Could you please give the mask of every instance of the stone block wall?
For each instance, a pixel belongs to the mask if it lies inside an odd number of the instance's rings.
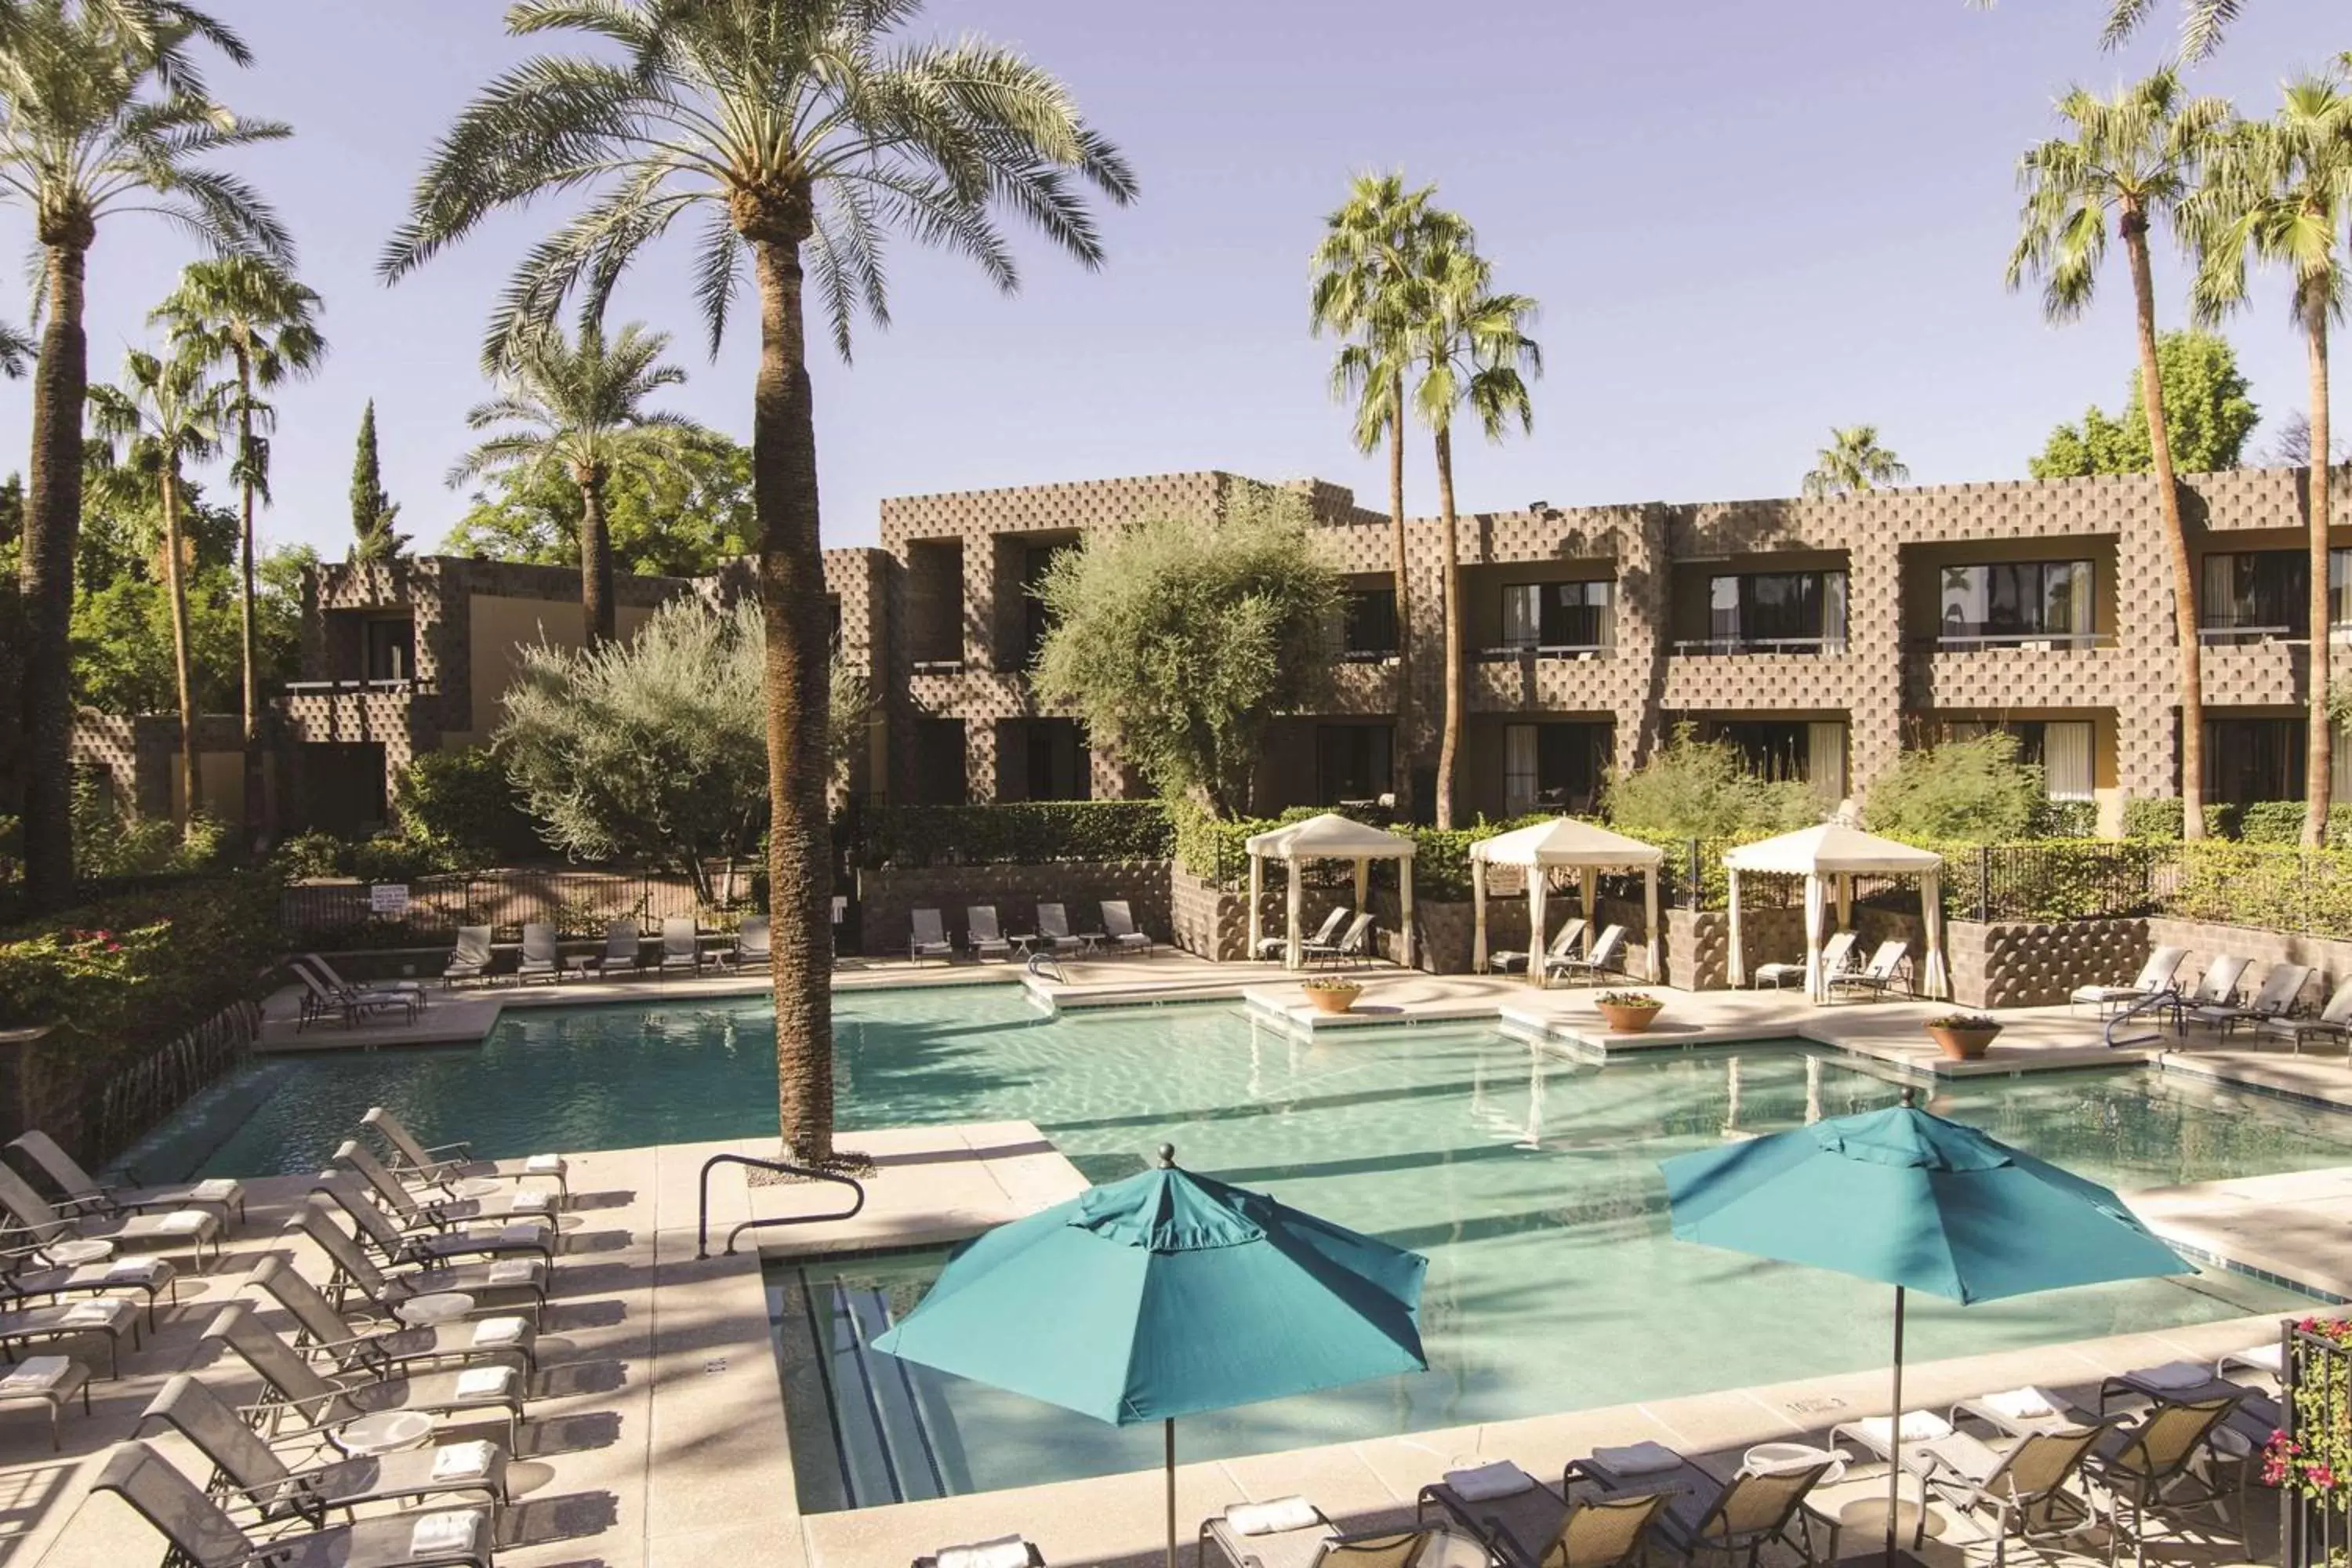
[[[1956,1002],[1961,1005],[1993,1008],[2062,1005],[2079,985],[2125,984],[2136,974],[2149,951],[2149,922],[2137,918],[2047,922],[1948,922],[1946,933]]]
[[[2215,956],[2227,952],[2253,961],[2242,984],[2247,994],[2261,984],[2263,971],[2273,963],[2293,963],[2310,966],[2314,972],[2300,998],[2306,1008],[2317,1009],[2336,984],[2352,976],[2352,942],[2308,935],[2158,917],[2147,921],[2147,948],[2169,945],[2186,946],[2189,953],[2176,975],[2185,984],[2194,980]],[[2130,967],[2136,972],[2144,950]]]
[[[918,868],[885,868],[860,871],[858,908],[862,952],[877,956],[906,950],[913,908],[939,908],[949,937],[961,952],[968,933],[967,906],[992,904],[998,908],[1001,927],[1007,934],[1035,931],[1035,904],[1041,900],[1064,902],[1074,931],[1100,931],[1099,900],[1128,900],[1139,928],[1159,941],[1171,940],[1170,868],[1165,860],[1057,862],[1039,865],[1000,864]]]

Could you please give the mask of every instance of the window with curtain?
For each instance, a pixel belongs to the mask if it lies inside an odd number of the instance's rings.
[[[1943,568],[1938,636],[1958,644],[2085,637],[2094,633],[2094,567],[2090,560],[1969,564]]]
[[[1720,575],[1710,578],[1709,640],[1735,648],[1843,651],[1846,630],[1846,574],[1842,572],[1801,572]]]
[[[2237,635],[2306,636],[2309,628],[2309,563],[2305,551],[2283,550],[2208,554],[2204,559],[2200,586],[2199,626],[2207,630]],[[2330,632],[2339,637],[2352,632],[2352,549],[2334,549],[2329,555]]]
[[[1828,800],[1842,800],[1846,793],[1846,724],[1834,721],[1815,721],[1805,725],[1807,747],[1806,767],[1802,776]]]
[[[1538,793],[1538,726],[1533,724],[1508,724],[1504,728],[1504,814],[1507,816],[1524,816],[1536,810]]]
[[[2089,801],[2095,797],[2094,727],[2089,721],[2048,721],[2036,726],[2040,731],[2040,762],[2043,771],[2045,795],[2049,799],[2062,801]]]
[[[1591,809],[1597,795],[1611,729],[1606,723],[1577,721],[1508,724],[1504,727],[1504,814],[1510,817],[1535,812],[1572,812]]]
[[[2305,735],[2302,719],[2278,718],[2208,720],[2204,754],[2205,791],[2207,799],[2241,805],[2260,801],[2301,799],[2305,793]]]
[[[1346,596],[1343,614],[1344,658],[1366,661],[1393,656],[1398,647],[1395,590],[1391,587],[1350,589]]]
[[[1507,584],[1503,590],[1504,646],[1522,652],[1538,648],[1599,649],[1612,646],[1612,584],[1604,581]]]
[[[1317,731],[1319,796],[1323,805],[1357,800],[1375,800],[1392,792],[1391,731],[1387,725],[1319,725]]]

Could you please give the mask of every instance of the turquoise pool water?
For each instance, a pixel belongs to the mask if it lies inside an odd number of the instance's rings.
[[[1185,1422],[1185,1452],[1205,1458],[1606,1405],[1876,1366],[1885,1356],[1885,1293],[1853,1282],[1672,1242],[1655,1163],[1683,1150],[1893,1101],[1896,1088],[1833,1058],[1778,1044],[1577,1066],[1480,1027],[1364,1028],[1295,1042],[1222,1006],[1129,1010],[1043,1020],[1014,994],[991,987],[842,996],[838,1084],[845,1127],[1026,1118],[1097,1182],[1139,1170],[1157,1142],[1173,1141],[1183,1163],[1429,1254],[1423,1319],[1430,1373]],[[773,1071],[765,1005],[749,1001],[516,1012],[482,1047],[265,1058],[208,1093],[131,1156],[153,1173],[246,1174],[310,1170],[371,1102],[392,1104],[429,1141],[466,1137],[489,1155],[773,1134]],[[913,1256],[775,1269],[770,1279],[805,1507],[841,1507],[1140,1468],[1158,1462],[1156,1432],[1122,1431],[861,1354],[865,1339],[919,1298],[940,1259]],[[2128,1188],[2347,1163],[2352,1121],[2294,1104],[2131,1072],[2090,1072],[1968,1082],[1933,1107],[2100,1182]],[[2207,1274],[1960,1309],[1923,1301],[1913,1315],[1912,1354],[1924,1359],[2199,1321],[2298,1304],[2303,1299],[2237,1276]]]

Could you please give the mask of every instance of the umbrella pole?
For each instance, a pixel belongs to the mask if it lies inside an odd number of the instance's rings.
[[[1167,1542],[1166,1568],[1177,1568],[1178,1534],[1177,1528],[1176,1458],[1174,1420],[1171,1417],[1163,1420],[1165,1463],[1167,1514]]]
[[[1895,1288],[1892,1391],[1893,1413],[1890,1422],[1890,1467],[1885,1542],[1885,1568],[1895,1568],[1897,1561],[1897,1539],[1902,1440],[1904,1339],[1906,1292],[1900,1285]]]

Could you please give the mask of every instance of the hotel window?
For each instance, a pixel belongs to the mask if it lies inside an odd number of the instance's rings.
[[[1714,576],[1710,581],[1708,640],[1720,651],[1799,651],[1843,652],[1846,635],[1847,574],[1841,572],[1800,572]]]
[[[1538,812],[1572,812],[1589,810],[1596,797],[1610,728],[1603,723],[1507,724],[1504,728],[1505,775],[1504,816],[1513,817]]]
[[[1939,636],[1944,642],[1962,645],[2018,643],[2043,640],[2087,640],[2095,631],[2093,563],[2085,560],[1973,564],[1943,568]]]
[[[1561,649],[1581,651],[1605,649],[1612,645],[1612,583],[1602,581],[1507,584],[1503,590],[1503,646],[1511,650]]]
[[[1393,587],[1351,589],[1347,593],[1343,615],[1343,658],[1353,661],[1375,660],[1395,656],[1398,647],[1397,632],[1396,596]]]
[[[2204,770],[2206,799],[2241,805],[2262,801],[2296,800],[2305,796],[2305,732],[2302,719],[2278,718],[2207,720],[2205,727]]]
[[[1320,725],[1317,729],[1318,793],[1322,804],[1377,800],[1394,792],[1391,728],[1384,725]]]
[[[1718,724],[1713,733],[1737,748],[1748,773],[1767,780],[1794,780],[1811,784],[1826,799],[1843,799],[1846,792],[1846,724],[1837,721],[1743,721]]]
[[[2216,635],[2205,640],[2217,642],[2252,641],[2266,637],[2307,637],[2309,624],[2308,555],[2299,549],[2208,554],[2204,559],[2200,591],[2200,627]],[[2329,552],[2329,620],[2332,639],[2342,640],[2352,632],[2352,549],[2337,548]]]
[[[363,676],[369,681],[402,681],[414,678],[414,621],[407,619],[372,619],[363,624]]]
[[[2019,762],[2042,767],[2045,797],[2054,801],[2092,801],[2095,795],[2095,726],[2088,721],[2003,721],[2000,723],[1960,721],[1948,725],[1945,731],[1952,741],[1974,739],[1998,730],[2017,738]]]

